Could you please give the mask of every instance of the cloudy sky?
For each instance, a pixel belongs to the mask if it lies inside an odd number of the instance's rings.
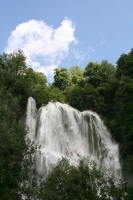
[[[107,60],[114,65],[122,53],[129,53],[133,45],[133,0],[58,0],[5,0],[1,0],[0,11],[0,55],[4,52],[8,53],[22,49],[27,57],[27,66],[32,68],[36,71],[40,71],[45,73],[50,83],[52,81],[53,73],[53,69],[63,67],[70,68],[71,66],[78,65],[84,69],[90,61],[96,62],[100,62],[103,60]]]

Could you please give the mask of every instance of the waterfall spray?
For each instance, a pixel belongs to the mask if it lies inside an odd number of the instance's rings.
[[[100,118],[97,113],[90,111],[79,112],[79,111],[66,104],[62,104],[58,102],[49,102],[47,106],[42,106],[38,111],[36,108],[36,104],[34,99],[31,96],[28,101],[27,110],[26,124],[28,128],[28,133],[27,137],[33,142],[38,145],[39,152],[36,159],[37,161],[37,168],[38,172],[47,172],[52,169],[53,165],[55,165],[58,159],[62,157],[66,157],[70,160],[71,164],[76,165],[80,157],[85,157],[89,156],[93,159],[97,161],[110,170],[112,174],[119,178],[120,178],[121,166],[120,167],[119,156],[118,145],[112,140],[110,134],[104,124]]]

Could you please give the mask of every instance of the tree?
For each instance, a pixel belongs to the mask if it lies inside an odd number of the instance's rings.
[[[25,196],[26,199],[30,200],[34,199],[38,199],[39,191],[40,184],[38,183],[41,183],[43,176],[38,173],[37,168],[37,164],[36,157],[39,152],[37,150],[37,146],[28,139],[27,138],[26,143],[28,148],[24,155],[23,159],[21,163],[21,169],[19,179],[19,185],[18,189],[19,193],[21,196]]]
[[[85,96],[86,93],[84,88],[76,85],[72,85],[68,87],[65,93],[67,100],[67,101],[72,107],[76,108],[81,111],[82,111],[84,110]]]
[[[66,101],[66,98],[63,91],[58,88],[52,86],[48,86],[50,87],[47,87],[47,103],[52,100],[52,101],[57,102],[57,101],[63,103],[67,102]]]
[[[71,81],[69,73],[67,69],[66,68],[56,69],[58,68],[54,69],[55,73],[54,71],[55,76],[54,74],[54,79],[53,86],[57,87],[62,90],[66,89],[69,85]]]
[[[82,86],[84,83],[84,74],[83,76],[84,71],[78,66],[73,66],[68,70],[70,71],[70,75],[72,84],[76,84]]]
[[[17,96],[20,100],[21,98],[21,104],[24,99],[27,93],[27,90],[28,86],[25,87],[25,82],[24,80],[27,67],[26,64],[26,58],[21,50],[18,50],[18,52],[14,52],[10,54],[3,53],[3,55],[0,55],[0,76],[1,86],[2,86],[12,93],[13,96]]]
[[[0,65],[1,65],[3,70],[12,69],[12,73],[13,72],[17,75],[24,75],[25,71],[27,67],[26,66],[26,58],[22,50],[18,50],[17,52],[9,53],[11,54],[3,53],[3,55],[0,55]]]
[[[66,91],[67,102],[72,106],[76,108],[81,111],[89,109],[100,113],[102,108],[102,110],[104,109],[104,105],[103,100],[99,95],[98,91],[94,87],[90,85],[83,87],[76,85],[72,85],[68,87]]]
[[[3,55],[0,55],[0,64],[1,80],[3,79],[4,81],[4,83],[7,89],[11,88],[15,90],[16,89],[15,86],[17,87],[17,83],[18,85],[20,81],[21,81],[25,74],[26,68],[26,58],[23,53],[23,51],[19,50],[17,51],[19,52],[14,52],[9,54],[3,53]]]
[[[25,141],[25,135],[26,133],[24,124],[20,117],[18,119],[18,113],[19,109],[18,100],[15,96],[14,98],[11,93],[2,88],[0,90],[0,148],[1,146],[0,155],[0,200],[18,199],[20,198],[18,192],[20,176],[21,167],[21,163],[24,155],[27,149],[27,147]]]
[[[64,158],[61,159],[63,160],[58,161],[57,164],[49,174],[41,185],[41,191],[40,195],[42,199],[49,200],[63,199],[66,200],[93,200],[91,199],[98,200],[111,200],[109,199],[118,200],[126,199],[128,200],[133,198],[133,188],[129,186],[125,183],[122,181],[117,183],[115,179],[106,174],[106,172],[97,165],[94,161],[86,159],[81,159],[78,166],[72,166],[68,160]]]
[[[133,70],[133,47],[130,52],[127,54],[122,54],[118,60],[117,63],[116,68],[117,66],[117,78],[120,80],[122,76],[127,76],[131,78],[133,78],[133,72],[132,74]]]
[[[124,77],[124,75],[121,79],[120,83],[119,81],[119,86],[118,90],[116,94],[116,98],[117,104],[116,111],[115,126],[115,130],[114,135],[118,142],[121,142],[122,146],[121,153],[123,156],[132,155],[133,155],[133,119],[133,97],[133,79],[132,79],[129,77]]]
[[[114,75],[115,71],[115,69],[113,65],[109,63],[107,62],[109,61],[104,60],[100,63],[102,64],[95,62],[97,63],[91,62],[86,66],[84,73],[85,78],[87,83],[91,85],[96,88],[100,86],[101,84],[106,83],[107,83],[112,75]]]
[[[98,73],[99,73],[100,65],[101,64],[97,63],[90,62],[86,67],[84,73],[85,78],[87,83],[91,84],[93,87],[98,87],[100,84],[102,80],[102,76],[101,78]]]
[[[6,54],[0,55],[0,99],[0,148],[1,146],[0,155],[0,200],[17,200],[21,199],[21,193],[26,194],[32,192],[32,197],[35,192],[31,191],[29,185],[25,193],[26,187],[23,187],[23,193],[22,191],[22,187],[20,187],[20,183],[27,181],[29,184],[33,178],[35,170],[33,170],[33,165],[31,153],[28,148],[33,146],[29,144],[31,143],[26,143],[25,138],[27,132],[26,132],[23,113],[24,115],[25,111],[22,105],[27,103],[27,98],[29,94],[29,81],[26,82],[26,72],[27,68],[25,62],[25,57],[22,51],[18,51],[11,54]],[[36,83],[37,85],[37,80],[40,84],[44,83],[42,74],[38,73]],[[34,182],[34,190],[37,189],[37,184],[33,180],[32,183]],[[27,173],[27,169],[31,169],[30,173]],[[27,158],[24,163],[24,157]],[[32,189],[33,191],[33,183],[32,185]]]
[[[34,145],[30,141],[25,139],[26,133],[27,135],[25,124],[23,121],[22,116],[18,118],[18,113],[20,108],[19,103],[17,97],[13,97],[11,93],[2,88],[0,90],[0,148],[1,146],[0,153],[0,200],[17,200],[21,199],[21,194],[27,196],[29,200],[33,197],[37,196],[39,191],[38,184],[39,176],[36,169],[35,161],[35,157],[36,149]]]
[[[40,72],[36,72],[31,68],[27,68],[25,75],[25,81],[26,79],[28,83],[28,81],[35,86],[37,84],[39,84],[43,86],[46,86],[47,80],[47,79],[44,73]]]
[[[114,118],[114,110],[115,102],[116,92],[118,88],[118,81],[115,76],[116,74],[116,70],[114,66],[112,64],[105,60],[104,60],[100,63],[95,63],[91,62],[86,66],[84,74],[86,83],[87,85],[91,85],[95,88],[96,88],[100,98],[101,99],[103,100],[103,105],[98,109],[95,111],[98,112],[103,117],[105,122],[109,129],[111,129],[112,128],[111,123],[112,118]]]
[[[43,97],[45,96],[46,99],[46,97],[45,93],[46,95],[47,86],[46,88],[47,79],[45,75],[41,72],[36,72],[31,68],[27,68],[24,79],[24,83],[26,99],[27,101],[27,97],[30,97],[31,96],[36,100],[37,106],[41,106]]]

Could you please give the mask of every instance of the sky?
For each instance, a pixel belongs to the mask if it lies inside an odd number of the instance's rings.
[[[49,82],[53,82],[53,69],[64,67],[68,69],[73,66],[77,65],[84,69],[89,62],[101,62],[102,60],[106,60],[116,66],[116,63],[122,53],[128,54],[133,46],[133,0],[58,0],[1,0],[0,13],[0,55],[4,52],[11,53],[19,49],[23,50],[26,57],[27,57],[26,62],[28,67],[32,67],[36,71],[45,73]]]

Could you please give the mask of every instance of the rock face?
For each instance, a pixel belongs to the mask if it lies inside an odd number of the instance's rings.
[[[89,111],[80,112],[66,104],[62,104],[58,102],[54,103],[49,101],[48,105],[41,107],[37,112],[35,100],[31,96],[28,101],[26,123],[28,131],[29,132],[27,136],[28,137],[38,145],[39,152],[36,157],[37,163],[37,167],[39,172],[51,170],[52,166],[56,163],[59,158],[64,157],[68,158],[72,164],[76,165],[80,157],[89,156],[108,168],[109,168],[112,174],[120,178],[121,166],[120,168],[118,145],[112,141],[110,134],[103,123],[99,116],[95,112]]]

